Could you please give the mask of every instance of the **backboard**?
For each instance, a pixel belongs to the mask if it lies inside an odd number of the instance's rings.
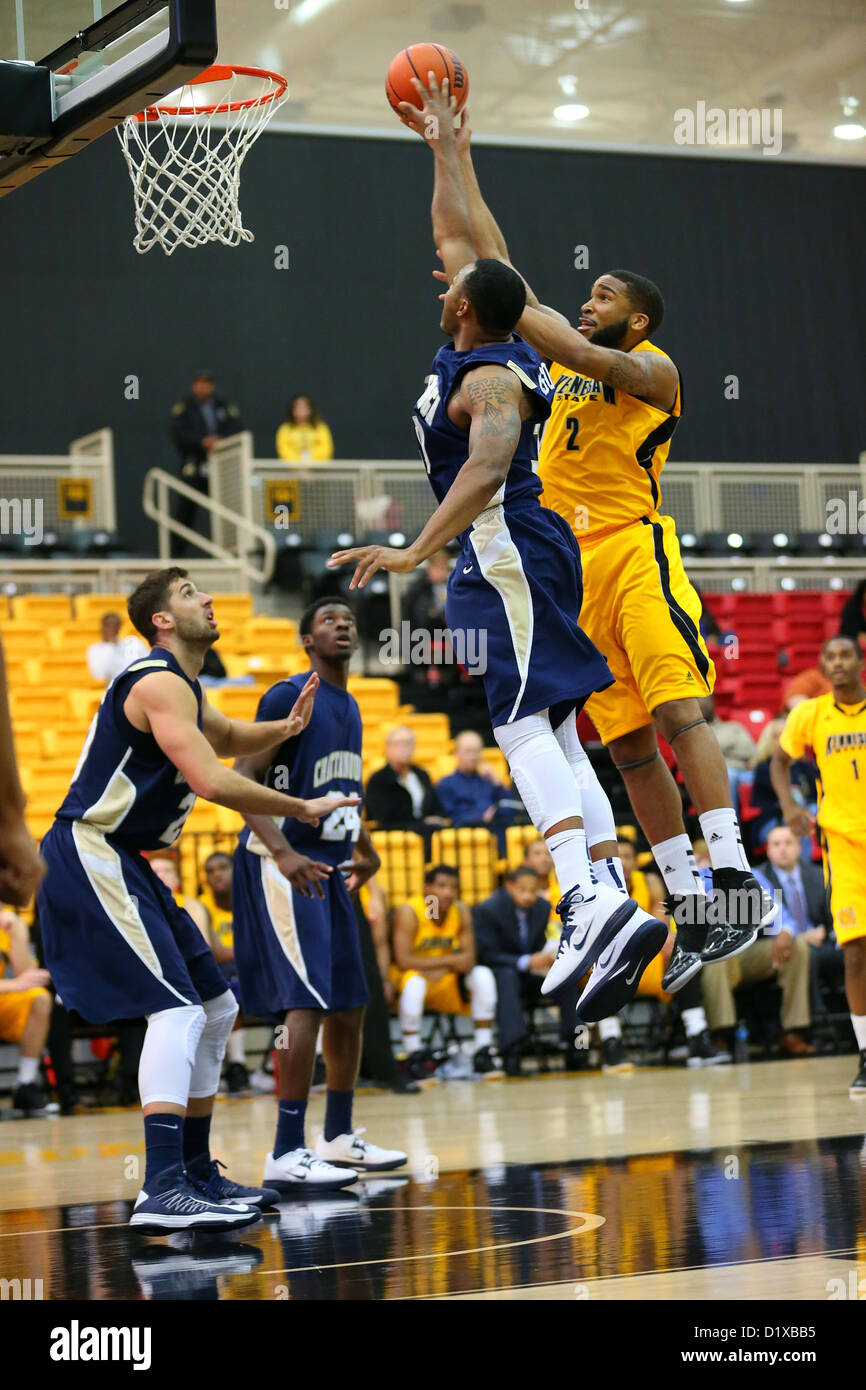
[[[88,143],[200,73],[214,61],[217,53],[216,0],[132,0],[108,9],[102,0],[6,0],[0,20],[0,196],[81,150]]]

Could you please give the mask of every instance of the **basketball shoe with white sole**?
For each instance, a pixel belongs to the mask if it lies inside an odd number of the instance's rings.
[[[208,1194],[214,1201],[227,1202],[261,1208],[276,1205],[279,1201],[279,1194],[275,1189],[264,1187],[250,1187],[239,1184],[224,1176],[220,1170],[224,1170],[226,1166],[218,1160],[209,1160],[203,1156],[192,1161],[187,1165],[189,1173],[206,1187]]]
[[[626,932],[624,942],[630,941],[638,925],[648,923],[657,928],[662,924],[639,907],[636,902],[604,884],[595,884],[593,897],[588,904],[581,890],[573,888],[563,896],[556,909],[563,923],[557,954],[541,986],[541,995],[552,995],[573,979],[578,979],[587,972],[609,945],[621,932]],[[591,916],[586,914],[586,906],[591,907]],[[662,943],[666,938],[666,927],[662,933]]]
[[[779,913],[780,905],[760,884],[751,872],[729,868],[713,870],[713,895],[717,913],[723,920],[710,927],[701,957],[704,964],[713,963],[739,955],[755,942],[760,929],[770,924]]]
[[[331,1141],[326,1141],[323,1134],[318,1137],[316,1144],[316,1153],[319,1159],[342,1168],[347,1167],[360,1171],[385,1172],[404,1165],[408,1160],[408,1155],[401,1151],[385,1149],[365,1141],[362,1137],[366,1130],[361,1128],[350,1134],[341,1134]]]
[[[575,1017],[578,1022],[587,1023],[597,1022],[615,1015],[634,998],[645,969],[662,948],[667,938],[668,930],[666,925],[635,906],[634,911],[597,957],[591,976],[577,1003]]]
[[[266,1156],[263,1183],[264,1187],[276,1189],[280,1194],[302,1191],[331,1191],[347,1186],[357,1181],[359,1173],[344,1166],[339,1167],[324,1161],[311,1150],[302,1146],[276,1157],[271,1152]]]
[[[260,1212],[252,1206],[214,1200],[208,1194],[206,1187],[191,1176],[179,1164],[161,1172],[144,1187],[137,1197],[129,1225],[146,1233],[163,1234],[167,1232],[188,1230],[211,1231],[241,1229],[261,1220]]]

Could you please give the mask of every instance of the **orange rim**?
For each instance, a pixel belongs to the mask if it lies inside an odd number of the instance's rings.
[[[135,119],[144,122],[159,120],[164,116],[187,117],[217,113],[228,113],[264,105],[283,95],[287,87],[287,79],[278,73],[262,68],[230,64],[218,64],[210,67],[183,85],[187,87],[229,80],[236,75],[246,76],[271,81],[274,85],[273,89],[256,96],[232,102],[219,102],[206,106],[168,106],[158,103],[136,114]]]

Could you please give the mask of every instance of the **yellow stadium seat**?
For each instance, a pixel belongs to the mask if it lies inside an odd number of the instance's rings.
[[[98,623],[104,614],[110,612],[117,612],[122,618],[127,619],[127,595],[119,594],[85,593],[72,596],[72,612],[75,619],[81,619]]]
[[[526,847],[538,839],[540,834],[534,825],[510,825],[505,829],[506,849],[506,866],[508,871],[515,869],[524,861]]]
[[[13,723],[17,725],[18,721],[29,723],[35,722],[53,725],[67,719],[67,692],[27,688],[10,690],[9,701],[10,712]]]
[[[80,755],[86,735],[85,731],[58,726],[42,728],[39,732],[40,742],[40,756],[47,761],[61,761],[65,764],[75,766]],[[18,735],[16,731],[16,745]]]
[[[29,766],[26,771],[27,780],[26,793],[35,804],[53,799],[56,806],[65,796],[71,783],[74,764],[59,763],[57,764],[34,764]]]
[[[98,621],[88,619],[57,624],[48,630],[51,649],[59,652],[80,653],[85,656],[87,647],[93,643],[101,640],[101,629]]]
[[[78,688],[82,689],[93,688],[103,690],[103,686],[92,679],[83,655],[77,657],[59,652],[45,652],[38,658],[30,658],[27,663],[30,684],[35,687],[61,687],[67,690]]]
[[[213,687],[208,689],[208,701],[228,717],[249,721],[254,720],[259,700],[267,688],[263,683],[249,686],[235,687]]]
[[[57,807],[36,810],[28,804],[25,814],[26,823],[34,839],[39,842],[53,825]]]
[[[243,673],[253,675],[258,683],[269,686],[291,675],[300,673],[308,669],[309,661],[305,652],[300,652],[285,655],[264,653],[249,654],[239,659],[246,662],[246,667]]]
[[[0,596],[0,621],[4,621],[9,619],[11,615],[9,597],[4,594]]]
[[[17,622],[9,620],[0,624],[0,634],[6,656],[13,659],[42,655],[46,650],[46,624]]]
[[[20,724],[16,726],[14,739],[16,755],[19,766],[23,769],[26,765],[40,760],[43,755],[42,728],[37,724]]]
[[[497,861],[496,840],[492,833],[484,827],[464,827],[459,829],[447,828],[438,831],[432,836],[431,863],[447,863],[457,867],[460,875],[460,898],[471,906],[489,896],[497,886]]]
[[[409,898],[423,893],[424,883],[424,841],[422,836],[414,832],[397,830],[375,831],[371,832],[371,840],[383,863],[377,877],[389,901],[405,901]]]
[[[253,616],[253,600],[251,594],[230,593],[212,594],[215,616],[221,627],[223,619],[226,623],[243,624]]]
[[[104,690],[87,690],[75,689],[68,692],[68,707],[71,718],[80,728],[82,725],[85,733],[98,709],[104,694]]]
[[[12,604],[12,616],[15,621],[20,620],[27,623],[38,622],[46,625],[68,621],[71,616],[70,600],[67,595],[51,594],[28,594],[14,596]]]

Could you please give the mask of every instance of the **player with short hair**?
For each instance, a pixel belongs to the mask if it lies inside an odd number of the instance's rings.
[[[298,629],[319,689],[311,718],[301,733],[272,748],[240,758],[235,767],[246,776],[269,786],[290,786],[305,794],[337,791],[344,794],[338,809],[314,828],[295,818],[248,814],[234,857],[233,892],[235,957],[245,1015],[277,1018],[278,1113],[274,1146],[265,1159],[264,1182],[282,1192],[332,1190],[356,1181],[359,1171],[385,1171],[405,1164],[407,1154],[368,1143],[352,1125],[353,1097],[360,1066],[364,1009],[368,998],[356,916],[350,895],[375,874],[381,863],[357,810],[362,786],[362,727],[359,706],[347,689],[348,667],[359,640],[352,608],[340,598],[322,597],[305,610]],[[305,1121],[320,1026],[328,1089],[324,1130],[313,1150],[306,1146]],[[256,720],[287,720],[301,699],[307,675],[296,675],[273,685],[260,700]]]
[[[93,720],[69,790],[41,847],[49,872],[37,898],[45,960],[62,1003],[93,1023],[146,1016],[148,1023],[138,1072],[146,1143],[146,1173],[130,1222],[141,1230],[228,1229],[254,1222],[259,1205],[277,1199],[273,1191],[242,1187],[222,1177],[209,1152],[209,1130],[224,1052],[238,1009],[205,939],[140,853],[169,847],[178,837],[198,795],[234,810],[298,816],[313,824],[339,807],[355,807],[359,798],[322,796],[306,801],[257,785],[222,765],[220,758],[274,748],[305,726],[313,706],[318,679],[313,675],[288,716],[266,724],[231,720],[209,704],[197,678],[206,652],[220,635],[210,596],[198,589],[185,569],[173,567],[148,574],[127,601],[131,619],[152,649],[112,681]]]
[[[701,604],[682,564],[673,518],[660,513],[659,480],[683,406],[681,378],[673,360],[650,340],[662,321],[665,306],[659,289],[648,277],[620,267],[596,277],[576,330],[559,312],[541,304],[525,281],[526,305],[518,330],[549,363],[554,389],[539,458],[542,504],[564,519],[578,540],[583,560],[584,601],[580,619],[587,635],[605,655],[616,682],[590,694],[586,707],[624,780],[633,807],[664,878],[678,937],[663,985],[671,993],[683,987],[707,961],[721,960],[747,949],[778,910],[752,874],[743,846],[724,759],[697,701],[712,691],[716,674],[699,629]],[[482,196],[470,157],[468,113],[463,112],[455,156],[469,211],[475,254],[511,265],[504,237]],[[714,890],[727,919],[713,925],[683,819],[680,793],[658,749],[658,732],[672,745],[711,853]],[[593,861],[616,857],[615,841],[601,836],[589,841]],[[418,111],[407,106],[404,115],[419,129]]]
[[[531,819],[548,842],[562,889],[560,949],[543,984],[549,994],[596,967],[578,1003],[578,1015],[588,1023],[616,1011],[632,998],[643,967],[665,941],[665,928],[627,897],[605,863],[590,867],[586,835],[616,843],[611,807],[580,744],[574,720],[588,696],[612,683],[606,660],[579,628],[582,591],[579,548],[565,520],[540,506],[535,443],[554,394],[549,374],[535,351],[514,332],[525,303],[524,283],[512,268],[493,258],[476,258],[454,145],[452,104],[431,73],[429,90],[418,85],[424,111],[402,103],[401,113],[412,113],[434,154],[433,232],[448,278],[440,326],[451,341],[438,352],[413,416],[422,459],[439,506],[417,538],[405,551],[373,545],[337,552],[328,563],[356,565],[351,587],[363,586],[378,568],[408,572],[457,537],[462,548],[447,587],[447,626],[480,658],[466,668],[482,676],[496,738]]]
[[[832,687],[829,693],[801,702],[789,713],[780,738],[780,746],[771,758],[770,775],[786,823],[796,836],[810,835],[816,824],[811,814],[794,800],[789,770],[790,764],[811,749],[818,769],[821,789],[816,821],[822,848],[834,930],[844,954],[846,992],[860,1057],[860,1069],[848,1092],[855,1098],[866,1097],[866,688],[863,681],[863,653],[856,639],[842,635],[825,640],[820,653],[820,668]]]

